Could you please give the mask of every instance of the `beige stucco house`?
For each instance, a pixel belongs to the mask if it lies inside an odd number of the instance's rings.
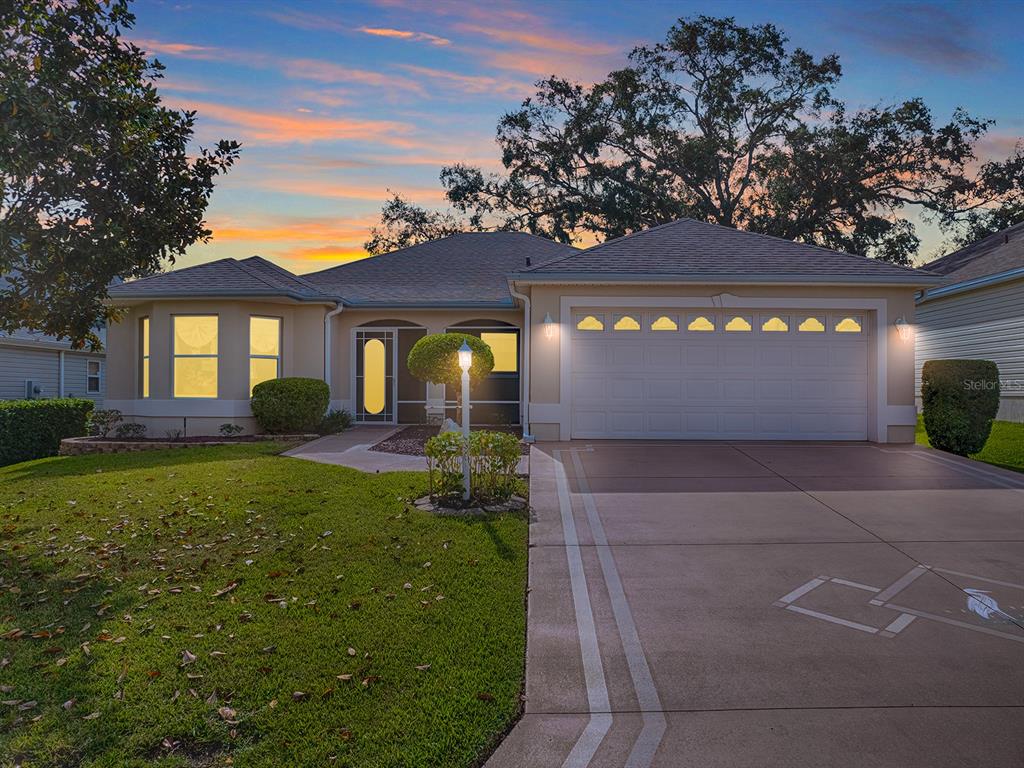
[[[351,410],[357,422],[421,423],[454,408],[453,394],[410,377],[404,363],[409,350],[422,335],[455,329],[481,336],[495,351],[496,370],[472,392],[474,423],[523,423],[526,435],[541,439],[748,439],[912,441],[915,421],[914,342],[905,331],[913,322],[915,292],[938,282],[933,275],[856,256],[685,219],[580,250],[521,233],[461,234],[300,277],[259,258],[221,260],[120,285],[109,292],[124,316],[108,333],[107,405],[158,434],[169,428],[210,435],[225,421],[255,429],[248,402],[252,384],[272,376],[311,376],[329,381],[332,407]]]

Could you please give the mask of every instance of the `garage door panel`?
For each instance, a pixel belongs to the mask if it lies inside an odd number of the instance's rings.
[[[590,438],[771,439],[867,439],[868,365],[869,344],[865,334],[839,334],[829,327],[821,333],[797,332],[762,332],[758,321],[750,332],[724,332],[725,312],[709,313],[718,331],[704,333],[688,331],[682,319],[694,313],[672,309],[673,314],[681,318],[679,331],[651,332],[646,320],[661,313],[626,309],[603,310],[603,314],[644,316],[644,331],[573,332],[571,386],[573,436]],[[729,310],[729,316],[752,313]]]

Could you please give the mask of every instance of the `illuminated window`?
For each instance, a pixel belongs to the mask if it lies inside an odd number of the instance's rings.
[[[576,328],[581,331],[604,331],[604,326],[603,319],[593,315],[586,315],[577,321]]]
[[[613,328],[617,331],[638,331],[641,327],[639,322],[633,317],[629,315],[621,315],[615,322]]]
[[[250,394],[257,384],[280,376],[281,318],[250,316],[249,349]]]
[[[178,398],[216,398],[218,393],[218,319],[217,315],[199,316],[180,315],[172,317],[173,329],[173,397]]]
[[[715,330],[715,326],[713,322],[705,316],[699,314],[690,321],[687,327],[688,331],[710,332]]]
[[[386,352],[384,343],[379,339],[369,339],[363,346],[364,365],[363,398],[363,408],[366,413],[374,415],[379,414],[384,410],[386,402]]]
[[[513,332],[481,332],[481,340],[489,346],[494,358],[494,366],[491,372],[498,373],[515,373],[518,369],[518,355],[517,334]]]
[[[678,331],[678,324],[674,318],[666,315],[658,316],[651,324],[650,329],[653,331]]]
[[[762,322],[762,332],[788,332],[789,328],[788,324],[788,320],[778,316],[774,316]]]
[[[835,324],[834,328],[835,332],[840,333],[860,333],[862,329],[859,318],[851,317],[846,317]]]
[[[141,396],[147,399],[150,395],[150,321],[149,317],[142,317],[140,323],[141,353]]]
[[[748,319],[741,316],[735,316],[725,324],[725,330],[728,332],[748,332],[752,330],[751,322]]]
[[[87,393],[100,393],[100,362],[91,360],[87,362]]]
[[[811,316],[806,318],[799,324],[798,329],[801,332],[825,332],[825,326],[819,318]]]

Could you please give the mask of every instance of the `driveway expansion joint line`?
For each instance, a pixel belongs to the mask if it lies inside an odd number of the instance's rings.
[[[799,487],[791,480],[749,454],[734,444],[733,448],[742,455],[768,470],[802,493],[843,519],[875,538],[879,543],[883,543],[913,562],[920,568],[934,574],[962,594],[969,595],[963,588],[941,573],[934,570],[891,541],[884,538],[870,529],[840,512],[810,491]],[[1011,617],[1011,622],[1024,630],[1024,622]],[[910,451],[909,454],[925,458],[918,452]],[[959,468],[966,473],[970,473],[968,468]],[[1001,484],[1013,490],[1022,490]],[[890,454],[894,451],[885,451]]]

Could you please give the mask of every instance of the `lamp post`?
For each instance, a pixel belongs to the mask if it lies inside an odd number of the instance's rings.
[[[464,446],[463,447],[463,499],[468,500],[470,496],[469,436],[470,432],[469,371],[472,364],[472,350],[465,340],[458,351],[459,366],[462,372],[461,381],[462,416],[461,423]]]

